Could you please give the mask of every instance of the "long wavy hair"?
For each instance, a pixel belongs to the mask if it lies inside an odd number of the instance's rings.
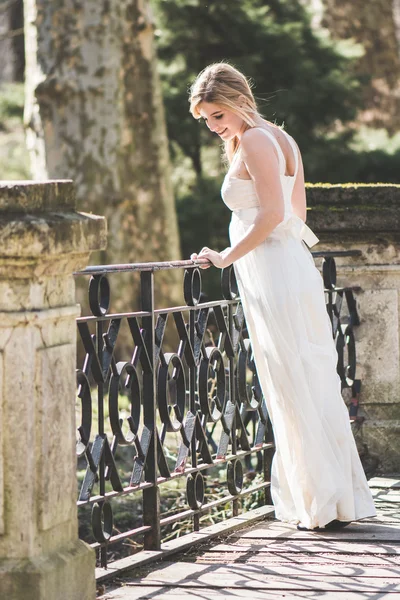
[[[261,116],[258,110],[256,102],[251,89],[251,82],[238,70],[228,63],[222,62],[218,62],[210,65],[200,72],[190,89],[189,101],[191,114],[197,119],[201,118],[200,109],[201,102],[215,103],[233,112],[244,120],[248,127],[254,127],[256,124],[256,117]],[[225,142],[225,152],[228,159],[230,161],[238,148],[239,140],[236,136],[231,140]]]

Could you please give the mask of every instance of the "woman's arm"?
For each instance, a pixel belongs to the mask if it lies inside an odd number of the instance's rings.
[[[225,268],[261,244],[284,218],[284,201],[279,172],[279,160],[273,143],[260,129],[249,129],[242,135],[241,142],[242,156],[251,178],[254,182],[255,188],[259,202],[260,208],[254,222],[248,229],[243,238],[234,246],[225,250],[221,254],[207,248],[203,249],[196,257],[207,258],[216,266]]]

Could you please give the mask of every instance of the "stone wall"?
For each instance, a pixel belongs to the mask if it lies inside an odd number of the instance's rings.
[[[26,182],[0,182],[0,597],[15,600],[89,600],[95,597],[94,552],[78,539],[76,500],[75,412],[76,318],[80,313],[75,298],[73,272],[86,266],[91,250],[104,248],[106,237],[105,218],[76,212],[74,187],[70,181],[40,183]]]
[[[337,259],[338,275],[338,284],[346,286],[361,286],[356,295],[361,323],[355,330],[357,345],[357,376],[362,382],[359,414],[366,418],[357,434],[358,442],[371,457],[375,458],[379,469],[385,473],[398,472],[400,468],[400,352],[399,343],[400,237],[400,186],[390,185],[312,185],[307,186],[308,213],[307,222],[321,240],[312,250],[342,250],[357,249],[361,251],[361,256]]]

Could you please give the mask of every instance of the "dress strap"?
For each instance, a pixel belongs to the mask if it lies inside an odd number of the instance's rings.
[[[285,174],[286,168],[286,159],[283,152],[281,147],[276,139],[274,135],[264,128],[260,127],[261,130],[264,131],[271,140],[277,150],[280,161],[281,166],[283,175]],[[281,131],[285,134],[288,140],[292,150],[294,154],[295,164],[295,172],[292,178],[295,180],[297,176],[299,165],[299,160],[297,148],[295,143],[293,139],[287,132],[282,129]]]
[[[286,136],[288,140],[294,154],[295,164],[295,171],[293,177],[295,181],[297,176],[299,165],[299,160],[298,151],[295,143],[293,139],[288,133],[283,130],[282,130]]]
[[[286,160],[282,150],[274,135],[264,128],[263,127],[259,127],[271,140],[273,143],[276,149],[278,154],[278,158],[280,165],[281,170],[283,175],[284,175],[286,167]]]

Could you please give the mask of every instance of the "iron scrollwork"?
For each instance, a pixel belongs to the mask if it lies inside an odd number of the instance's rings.
[[[154,273],[160,266],[129,265],[133,269],[141,271],[141,310],[121,315],[110,313],[111,290],[106,267],[95,267],[89,285],[90,316],[77,318],[78,331],[85,355],[82,368],[77,370],[77,391],[81,414],[77,437],[77,457],[86,463],[86,471],[79,492],[78,507],[91,506],[94,547],[99,549],[101,565],[107,566],[107,548],[123,538],[144,535],[144,549],[159,549],[161,541],[161,528],[181,518],[193,517],[193,529],[199,529],[199,517],[216,505],[231,502],[233,514],[237,514],[240,501],[255,490],[264,492],[266,502],[270,502],[270,468],[274,447],[272,430],[265,401],[258,378],[237,285],[232,266],[222,271],[222,300],[212,302],[202,301],[201,271],[182,262],[172,267],[186,267],[183,290],[186,306],[157,309],[153,306]],[[344,388],[355,385],[355,346],[353,328],[359,322],[353,289],[336,287],[336,271],[333,257],[327,257],[322,265],[328,311],[338,352],[338,371]],[[141,491],[143,507],[143,521],[125,533],[115,532],[112,499]],[[172,516],[160,515],[159,491],[166,482],[181,478],[186,480],[186,507]],[[207,475],[209,469],[226,467],[226,493],[218,501],[208,502]],[[243,468],[254,469],[252,457],[257,457],[257,466],[264,476],[257,486],[246,483]],[[120,448],[130,451],[130,474],[121,474],[118,467]],[[130,350],[121,357],[118,342],[122,326],[129,332]],[[168,323],[178,337],[177,348],[171,349],[164,340]],[[342,317],[343,300],[347,303],[347,317]],[[175,445],[174,457],[170,450],[171,439]]]

